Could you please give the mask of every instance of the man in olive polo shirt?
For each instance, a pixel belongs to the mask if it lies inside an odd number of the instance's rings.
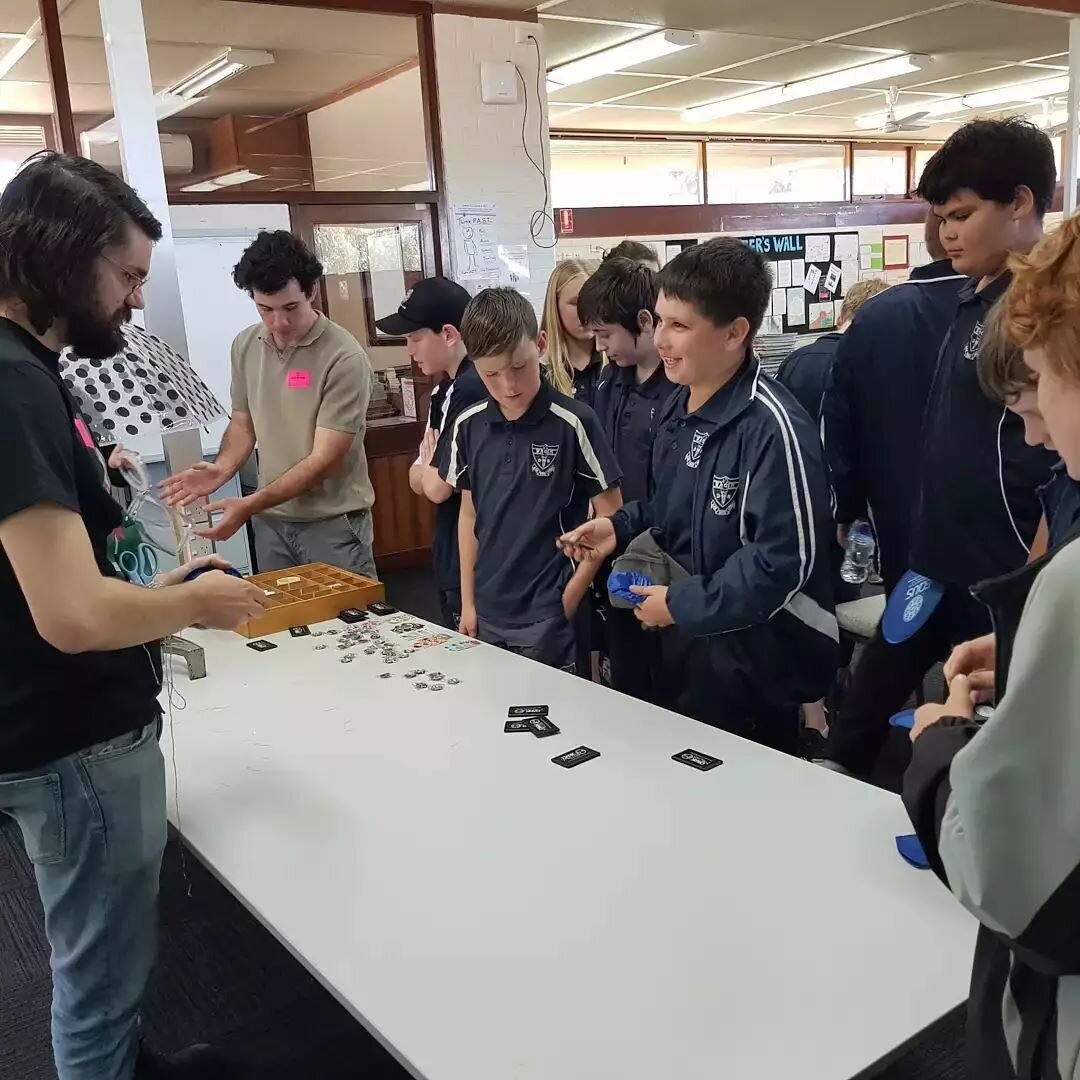
[[[320,263],[299,239],[284,230],[260,233],[234,269],[234,283],[253,297],[262,322],[240,333],[232,345],[232,416],[215,462],[202,462],[165,480],[161,489],[170,505],[185,506],[218,490],[244,465],[258,441],[260,487],[252,495],[210,503],[213,526],[198,534],[215,541],[227,540],[252,517],[259,570],[266,571],[313,562],[325,562],[375,579],[371,509],[374,497],[363,445],[372,374],[366,352],[350,334],[317,311],[312,304],[313,291],[323,272]]]

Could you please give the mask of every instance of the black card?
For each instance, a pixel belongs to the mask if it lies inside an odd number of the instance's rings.
[[[509,707],[507,715],[512,718],[529,717],[548,717],[549,709],[548,705],[517,705]]]
[[[691,749],[687,749],[673,756],[673,760],[690,766],[701,771],[708,771],[723,764],[722,760]]]
[[[295,626],[289,628],[289,632],[292,637],[295,638],[310,636],[311,632],[308,626]]]
[[[368,617],[366,612],[355,608],[349,608],[341,611],[338,616],[339,620],[346,623],[356,623],[364,620]]]
[[[552,758],[552,762],[566,768],[571,768],[600,756],[599,752],[585,746],[581,746],[575,749]]]
[[[374,614],[382,616],[396,614],[399,610],[385,603],[380,602],[376,602],[368,605],[368,611]]]
[[[525,719],[528,726],[537,738],[544,738],[556,735],[560,733],[560,729],[546,716],[531,716]]]
[[[277,648],[277,645],[265,639],[258,639],[246,643],[248,648],[258,652],[266,652]]]
[[[523,720],[507,720],[504,726],[504,733],[531,732],[533,729],[527,721]]]

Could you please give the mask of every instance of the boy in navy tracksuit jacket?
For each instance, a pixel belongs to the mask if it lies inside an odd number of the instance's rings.
[[[863,651],[849,693],[831,735],[827,754],[832,765],[857,774],[870,772],[888,731],[888,718],[902,707],[933,664],[945,658],[954,645],[990,631],[988,612],[969,592],[976,583],[1017,570],[1028,560],[1042,513],[1036,489],[1049,480],[1054,457],[1042,447],[1025,445],[1022,420],[1001,403],[990,400],[980,387],[976,366],[988,316],[1009,285],[1009,254],[1030,251],[1042,234],[1042,221],[1055,191],[1056,171],[1050,138],[1025,119],[975,120],[956,131],[925,167],[918,191],[941,220],[940,237],[955,270],[970,277],[958,295],[956,313],[940,350],[921,431],[919,457],[912,463],[919,477],[909,537],[909,568],[943,585],[941,601],[917,631],[899,644],[887,644],[879,630]]]
[[[649,529],[662,550],[690,575],[674,584],[634,588],[642,599],[634,613],[646,629],[657,629],[662,660],[657,673],[661,703],[690,716],[792,753],[798,749],[798,705],[824,695],[835,673],[838,634],[826,551],[831,539],[831,517],[820,442],[815,426],[791,395],[761,372],[750,350],[771,295],[771,279],[762,256],[735,239],[720,238],[684,251],[660,273],[656,343],[669,377],[680,386],[661,412],[653,450],[650,497],[627,505],[610,519],[596,519],[561,538],[568,550],[595,558],[604,558]]]
[[[647,498],[652,447],[660,413],[675,387],[668,379],[654,341],[656,317],[657,273],[650,267],[625,258],[609,257],[584,284],[578,297],[579,320],[594,334],[596,346],[608,358],[597,386],[594,407],[622,473],[621,488],[625,502]],[[632,612],[608,604],[606,584],[608,565],[599,574],[593,590],[593,649],[599,653],[601,680],[615,689],[647,701],[653,699],[649,657],[651,637],[643,633]]]

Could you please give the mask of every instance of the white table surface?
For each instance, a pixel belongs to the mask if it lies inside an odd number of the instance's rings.
[[[234,634],[192,632],[206,649],[209,678],[191,684],[177,662],[175,681],[188,706],[173,713],[182,833],[190,847],[297,958],[417,1076],[430,1080],[844,1080],[877,1061],[965,998],[976,926],[931,873],[912,869],[896,854],[894,836],[911,830],[897,797],[487,646],[457,653],[425,648],[415,664],[384,665],[377,655],[341,665],[336,648],[314,652],[312,639],[274,635],[278,650],[257,654]],[[508,705],[546,703],[563,734],[545,739],[502,733]],[[415,665],[463,679],[440,693],[416,690],[401,675]],[[704,774],[670,759],[688,746],[725,759],[725,765]],[[549,759],[584,743],[602,752],[600,758],[566,771]]]

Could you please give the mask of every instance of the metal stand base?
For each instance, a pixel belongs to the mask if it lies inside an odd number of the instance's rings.
[[[206,677],[205,654],[203,648],[179,635],[172,635],[163,640],[163,654],[179,656],[186,661],[188,669],[189,679],[193,681]]]

